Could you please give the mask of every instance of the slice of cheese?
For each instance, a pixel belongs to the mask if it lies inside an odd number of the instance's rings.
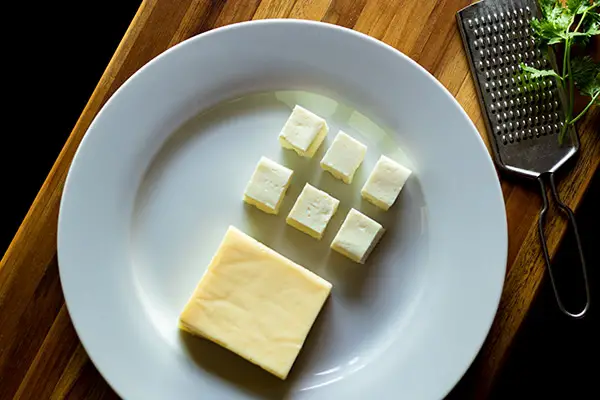
[[[315,238],[320,240],[330,220],[337,210],[339,201],[327,193],[318,189],[307,183],[295,203],[286,220],[289,225]]]
[[[281,131],[279,135],[279,140],[282,147],[293,150],[299,155],[303,157],[312,158],[324,140],[328,132],[328,125],[324,119],[298,105],[296,105]]]
[[[345,183],[350,184],[356,171],[363,161],[367,150],[367,146],[340,130],[329,149],[327,151],[320,164],[322,168],[330,173],[336,178],[341,180]]]
[[[250,204],[267,213],[272,214],[278,214],[281,203],[289,186],[293,171],[265,157],[261,157],[249,182],[245,190],[243,199],[246,203]]]
[[[282,379],[286,378],[317,316],[330,293],[332,286],[329,282],[283,256],[235,228],[229,227],[221,244],[202,278],[180,316],[179,324],[181,329],[210,340],[224,347]]]
[[[402,188],[412,172],[407,168],[401,165],[395,161],[387,157],[382,155],[367,180],[361,191],[362,197],[383,210],[388,210],[396,200]]]
[[[363,264],[379,241],[385,231],[383,227],[377,222],[366,216],[355,209],[351,209],[348,214],[336,236],[332,242],[330,247],[334,250],[344,255],[354,261]]]

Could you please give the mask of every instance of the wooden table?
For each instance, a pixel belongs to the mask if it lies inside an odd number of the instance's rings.
[[[483,135],[485,128],[455,20],[455,13],[470,2],[466,0],[291,0],[144,0],[4,257],[0,265],[0,399],[19,398],[95,398],[116,397],[88,359],[72,327],[61,290],[58,273],[56,250],[57,219],[61,194],[66,175],[77,147],[99,109],[123,82],[148,61],[170,47],[192,36],[213,28],[245,20],[286,17],[318,20],[341,25],[366,33],[397,48],[415,60],[438,78],[460,102]],[[545,269],[541,255],[536,228],[540,199],[536,186],[504,180],[502,184],[508,218],[509,236],[508,267],[505,286],[498,313],[484,347],[459,386],[460,397],[485,397],[498,373],[508,349],[536,294]],[[600,113],[597,108],[578,127],[581,137],[581,154],[571,173],[561,179],[560,194],[566,203],[576,210],[600,161],[600,136],[595,132],[600,124]],[[548,219],[547,232],[550,251],[554,254],[565,230],[565,220],[555,213]]]

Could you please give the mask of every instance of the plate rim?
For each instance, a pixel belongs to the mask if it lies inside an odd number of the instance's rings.
[[[61,266],[61,253],[66,252],[63,236],[60,232],[64,230],[65,199],[73,185],[73,172],[76,168],[81,157],[81,151],[88,139],[89,134],[95,127],[110,104],[137,79],[147,69],[169,56],[172,52],[179,51],[196,41],[205,39],[225,31],[234,30],[241,27],[283,24],[290,24],[322,27],[343,32],[392,52],[414,66],[427,76],[457,107],[462,116],[472,127],[472,134],[477,135],[477,143],[488,156],[485,161],[495,174],[494,187],[497,199],[502,206],[499,210],[503,216],[502,223],[499,227],[503,243],[498,244],[502,249],[503,278],[500,283],[498,293],[493,302],[493,311],[485,325],[485,333],[476,344],[465,365],[460,367],[461,372],[456,378],[453,383],[444,394],[444,398],[451,392],[465,375],[481,350],[497,314],[504,287],[508,256],[508,228],[505,204],[498,173],[482,136],[473,122],[459,102],[437,78],[417,62],[400,51],[384,42],[366,34],[343,26],[325,22],[310,20],[278,18],[270,19],[238,22],[206,31],[191,37],[169,48],[153,58],[137,70],[118,87],[93,118],[82,139],[78,145],[69,168],[61,195],[57,227],[57,257],[60,281],[67,309],[78,338],[86,353],[102,377],[115,392],[123,398],[120,389],[115,386],[107,376],[103,366],[98,365],[88,348],[81,334],[83,330],[72,316],[68,292],[65,288],[64,270]]]

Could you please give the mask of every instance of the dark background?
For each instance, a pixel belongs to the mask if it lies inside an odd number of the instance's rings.
[[[3,117],[5,126],[0,144],[0,167],[2,182],[1,197],[4,205],[0,211],[0,255],[4,253],[74,125],[141,2],[128,0],[96,2],[50,2],[12,4],[3,14],[6,24],[11,19],[23,29],[4,33],[6,47],[3,57],[4,73],[3,97],[9,106]],[[576,399],[599,398],[600,361],[592,353],[599,354],[600,332],[592,326],[598,323],[598,311],[594,306],[585,320],[571,321],[557,311],[549,283],[546,278],[538,297],[520,332],[494,392],[494,398],[501,399],[525,396]],[[600,215],[600,174],[597,175],[577,214],[586,252],[593,292],[598,293],[598,268],[600,261],[598,246]],[[579,267],[572,240],[564,240],[556,262],[563,271]]]

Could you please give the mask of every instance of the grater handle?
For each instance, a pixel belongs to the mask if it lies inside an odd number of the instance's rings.
[[[572,313],[566,309],[561,299],[555,280],[545,237],[544,230],[544,222],[546,214],[548,210],[548,199],[546,191],[546,187],[544,181],[544,173],[537,178],[541,188],[543,202],[543,206],[540,212],[538,223],[538,227],[544,258],[549,274],[552,286],[559,309],[566,315],[573,318],[581,318],[587,313],[590,303],[590,293],[588,281],[586,265],[574,213],[560,198],[555,183],[553,173],[549,173],[549,180],[551,189],[554,199],[561,210],[567,215],[569,222],[572,226],[575,237],[582,270],[586,300],[584,308],[580,312]]]

